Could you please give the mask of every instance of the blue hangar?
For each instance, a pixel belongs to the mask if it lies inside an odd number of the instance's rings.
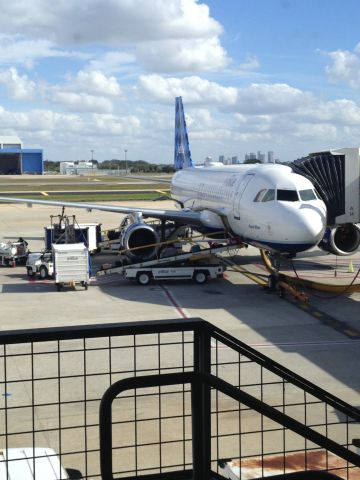
[[[43,153],[42,149],[24,149],[21,140],[15,136],[0,136],[0,175],[40,174],[43,174]]]

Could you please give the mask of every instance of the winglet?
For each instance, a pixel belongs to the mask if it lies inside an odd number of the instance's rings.
[[[194,166],[191,156],[184,112],[182,101],[182,97],[175,97],[175,141],[174,162],[175,170],[181,170],[181,169]]]

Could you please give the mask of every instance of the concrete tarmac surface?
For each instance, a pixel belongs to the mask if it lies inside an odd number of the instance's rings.
[[[114,323],[194,317],[203,318],[302,376],[354,406],[360,407],[360,339],[347,335],[321,320],[321,316],[312,315],[307,312],[313,307],[356,330],[360,330],[360,293],[329,298],[325,296],[311,296],[309,306],[300,307],[271,293],[232,268],[228,268],[224,279],[214,280],[202,285],[184,281],[156,283],[143,287],[128,281],[117,275],[94,279],[87,292],[79,287],[75,290],[67,289],[57,293],[53,280],[29,280],[24,265],[13,268],[0,267],[0,330],[8,330],[91,324]],[[42,250],[44,226],[50,225],[50,216],[61,213],[58,208],[49,206],[34,206],[29,209],[26,205],[12,204],[0,204],[0,240],[15,240],[21,236],[28,241],[30,251]],[[64,213],[71,215],[75,214],[78,223],[101,222],[103,229],[118,227],[123,216],[113,213],[74,209]],[[248,248],[237,253],[237,261],[261,270],[261,261],[256,249]],[[173,202],[136,202],[136,207],[173,208]],[[94,265],[107,262],[110,258],[105,254],[93,259]]]
[[[201,286],[188,282],[166,282],[163,287],[155,282],[146,287],[140,287],[116,275],[100,278],[93,283],[88,292],[82,290],[57,292],[52,281],[29,281],[24,266],[13,268],[0,267],[1,330],[85,324],[193,317],[201,317],[291,368],[301,375],[305,374],[312,381],[343,397],[355,405],[360,405],[360,371],[353,366],[360,365],[360,352],[358,340],[352,340],[308,314],[306,307],[302,310],[270,293],[241,274],[228,268],[225,280],[210,281]],[[43,246],[43,227],[50,224],[50,216],[61,213],[58,208],[50,206],[34,206],[30,208],[25,205],[0,204],[0,240],[16,239],[21,236],[28,241],[30,250],[39,251]],[[322,311],[332,314],[338,321],[345,321],[356,329],[360,329],[359,293],[327,299],[326,295],[314,292],[309,303]],[[103,230],[119,226],[122,216],[114,213],[76,209],[64,212],[69,215],[75,214],[78,223],[101,222]],[[256,249],[250,248],[238,252],[239,258],[244,257],[244,264],[252,263],[257,268],[263,268]],[[137,202],[136,207],[173,208],[173,201]],[[93,260],[98,263],[106,263],[110,258],[105,255]]]

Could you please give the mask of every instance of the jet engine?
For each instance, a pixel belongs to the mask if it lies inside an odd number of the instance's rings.
[[[157,232],[154,227],[144,222],[140,213],[126,216],[120,227],[121,232],[120,237],[122,248],[128,250],[126,254],[134,260],[149,260],[155,257],[159,247],[159,237]]]
[[[354,224],[350,223],[334,227],[328,227],[325,232],[324,236],[318,246],[323,250],[339,256],[344,256],[353,254],[358,248],[360,244],[360,224]]]

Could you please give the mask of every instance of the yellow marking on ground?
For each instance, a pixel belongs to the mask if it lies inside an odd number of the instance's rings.
[[[321,317],[324,315],[320,312],[315,311],[314,313],[313,311],[313,315],[317,317]]]
[[[359,336],[359,332],[353,330],[345,329],[344,328],[344,333],[350,336],[357,337]]]
[[[47,192],[39,192],[44,196],[49,196]]]
[[[263,286],[267,285],[267,281],[257,276],[257,275],[247,271],[247,270],[226,259],[221,259],[222,261],[232,267],[233,269],[242,274],[251,280]]]
[[[156,192],[164,195],[167,195],[169,192],[164,191],[160,190],[155,190]]]

